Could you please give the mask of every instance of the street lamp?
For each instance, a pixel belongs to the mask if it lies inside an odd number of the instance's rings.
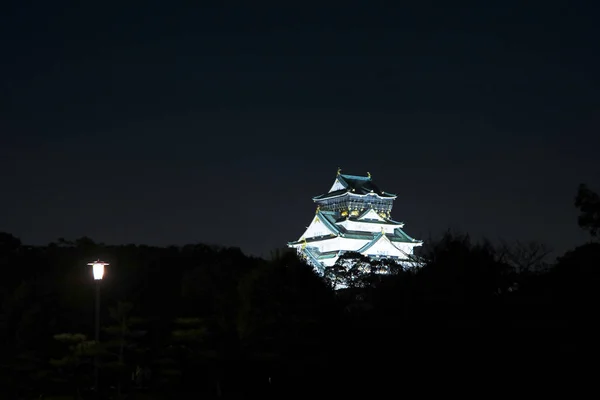
[[[97,280],[102,280],[104,273],[104,269],[105,265],[109,265],[108,263],[98,262],[93,262],[95,263],[90,263],[87,265],[92,265],[93,269],[93,274],[94,280],[99,281]]]
[[[105,266],[110,264],[98,260],[87,265],[92,266],[92,271],[95,283],[95,290],[96,294],[95,303],[95,341],[97,345],[99,343],[100,321],[100,283],[104,275]],[[94,366],[94,389],[97,394],[98,392],[98,356],[96,355]]]

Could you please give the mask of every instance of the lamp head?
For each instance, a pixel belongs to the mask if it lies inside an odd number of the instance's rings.
[[[97,261],[87,264],[92,266],[92,269],[94,280],[102,280],[102,279],[104,275],[104,267],[110,264],[98,260]]]

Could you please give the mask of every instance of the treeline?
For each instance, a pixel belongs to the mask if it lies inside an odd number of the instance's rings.
[[[195,244],[180,247],[108,246],[83,238],[73,241],[61,239],[46,246],[28,246],[6,232],[0,235],[0,399],[85,399],[90,398],[117,399],[224,398],[279,398],[441,395],[474,393],[480,397],[523,394],[524,388],[555,393],[557,386],[568,381],[571,395],[586,382],[587,364],[597,361],[600,247],[594,240],[550,261],[543,245],[531,243],[494,246],[485,242],[473,243],[467,235],[449,234],[428,244],[420,255],[424,266],[411,269],[347,254],[321,278],[291,251],[280,251],[270,261],[246,256],[238,249]],[[101,342],[94,342],[94,283],[88,263],[99,258],[110,263],[101,285]],[[579,190],[576,205],[583,211],[579,223],[596,238],[599,200],[585,186]],[[93,360],[100,361],[99,392],[94,392]],[[346,289],[332,289],[342,281]]]

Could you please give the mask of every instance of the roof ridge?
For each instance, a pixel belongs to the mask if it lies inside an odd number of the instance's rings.
[[[384,234],[383,232],[379,232],[378,234],[374,235],[373,239],[369,242],[367,243],[359,249],[358,248],[357,252],[361,253],[371,248],[374,244],[378,242]]]
[[[341,232],[338,226],[334,223],[333,223],[326,218],[326,215],[332,215],[330,214],[324,214],[322,210],[318,210],[316,214],[317,219],[320,215],[319,221],[323,222],[323,223],[332,233],[336,235],[340,235]]]
[[[371,180],[373,179],[369,176],[356,175],[348,174],[341,174],[339,176],[344,177],[342,178],[347,177],[351,179],[358,179],[367,180]]]

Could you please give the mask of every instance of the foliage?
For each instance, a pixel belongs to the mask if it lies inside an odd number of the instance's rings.
[[[99,358],[101,392],[107,398],[126,399],[187,397],[230,398],[324,395],[351,396],[360,385],[373,390],[423,367],[433,380],[432,366],[451,360],[476,360],[471,365],[482,365],[479,353],[497,359],[507,354],[528,356],[535,340],[551,343],[555,359],[572,356],[561,335],[544,325],[550,322],[582,329],[576,344],[593,342],[600,250],[596,244],[584,245],[564,255],[553,264],[547,260],[548,248],[535,242],[504,243],[496,247],[485,241],[474,242],[468,235],[448,233],[438,240],[430,241],[412,267],[347,252],[320,277],[294,253],[275,251],[269,261],[246,256],[238,249],[196,244],[180,247],[106,246],[85,238],[70,241],[62,239],[47,246],[26,246],[10,234],[0,234],[0,265],[8,272],[0,284],[1,398],[91,398],[94,357]],[[87,338],[94,330],[94,292],[87,261],[100,257],[111,262],[102,289],[100,344]],[[594,234],[594,196],[584,191],[582,200],[576,203],[587,216],[582,224]],[[512,328],[526,322],[544,328],[543,338],[527,338]],[[397,376],[385,377],[387,364],[394,364]]]
[[[62,357],[58,358],[53,358],[49,360],[50,365],[55,368],[55,373],[52,380],[60,386],[64,394],[74,390],[76,398],[81,396],[81,391],[92,385],[91,377],[92,365],[94,357],[100,353],[99,344],[94,341],[88,339],[86,335],[79,333],[62,333],[53,335],[55,340],[65,345],[66,351]]]
[[[597,237],[600,233],[600,196],[587,187],[585,184],[581,184],[578,189],[575,201],[575,206],[581,211],[578,220],[579,226],[583,229],[588,231],[592,237]]]

